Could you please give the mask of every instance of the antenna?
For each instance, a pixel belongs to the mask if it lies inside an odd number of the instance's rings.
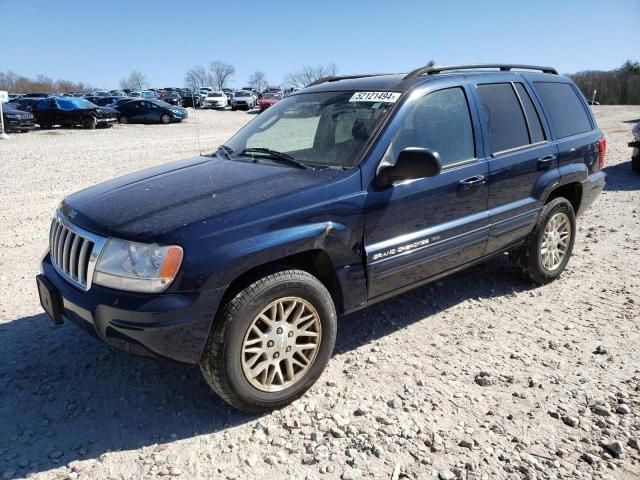
[[[193,92],[194,91],[191,91],[191,95],[192,103],[194,110],[194,120],[196,131],[197,142],[198,146],[199,154],[201,156],[203,155],[200,141],[199,130],[197,119],[197,115],[196,113],[197,109],[195,99]]]

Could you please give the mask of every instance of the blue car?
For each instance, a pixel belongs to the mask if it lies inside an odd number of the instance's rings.
[[[571,80],[548,67],[500,64],[419,68],[406,74],[327,77],[278,101],[212,153],[130,174],[81,191],[63,199],[50,226],[48,247],[37,282],[42,306],[55,323],[71,320],[108,344],[131,352],[199,365],[208,385],[232,406],[249,412],[279,409],[301,396],[317,381],[331,357],[337,333],[337,318],[491,258],[508,254],[513,269],[529,281],[544,285],[560,277],[568,263],[576,240],[577,220],[604,188],[606,140],[583,96]]]
[[[124,124],[129,123],[157,123],[168,124],[174,122],[180,122],[188,117],[187,110],[179,106],[171,105],[158,99],[135,99],[116,104],[114,108],[120,112],[119,122]]]

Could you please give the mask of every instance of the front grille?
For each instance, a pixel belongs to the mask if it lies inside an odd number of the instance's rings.
[[[67,221],[61,212],[57,212],[56,217],[52,220],[49,243],[51,260],[56,270],[72,284],[84,290],[88,290],[91,284],[96,261],[105,240],[81,229]]]

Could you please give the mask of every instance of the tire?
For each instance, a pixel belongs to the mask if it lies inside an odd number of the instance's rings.
[[[330,359],[335,343],[337,327],[335,306],[328,291],[318,279],[306,272],[299,270],[281,270],[256,280],[237,293],[223,306],[210,334],[200,365],[204,378],[213,390],[226,402],[237,409],[250,412],[265,412],[280,408],[299,398],[316,382]],[[288,320],[296,316],[304,319],[297,324],[306,328],[298,330]],[[306,347],[304,358],[296,352],[301,340]],[[249,374],[249,369],[258,369],[265,364],[254,377]],[[260,320],[267,317],[277,320],[273,324]],[[289,315],[278,321],[276,317],[288,311]],[[246,353],[243,348],[256,350],[260,353]],[[259,338],[250,338],[258,331],[263,333]],[[275,373],[275,364],[280,371],[279,379]],[[274,340],[264,340],[265,335],[271,335]],[[302,357],[308,362],[306,368],[301,362]],[[313,337],[305,336],[309,332],[314,333]],[[277,306],[281,301],[282,309]],[[310,351],[308,345],[314,345]]]
[[[121,115],[119,119],[119,123],[124,124],[128,124],[129,122],[128,117]]]
[[[162,114],[160,118],[162,124],[167,124],[171,123],[171,117],[170,115],[165,113],[166,114]]]
[[[85,117],[82,121],[82,126],[83,128],[92,130],[96,128],[97,124],[96,119],[93,117]]]
[[[232,111],[236,111],[237,109],[237,107],[233,106],[231,108]]]
[[[632,171],[633,171],[637,173],[640,173],[640,154],[632,158],[632,163],[631,161]]]
[[[559,197],[546,204],[542,209],[532,231],[527,237],[523,245],[509,252],[509,257],[512,267],[526,279],[541,285],[549,283],[557,278],[564,270],[571,256],[575,240],[576,224],[575,213],[571,203],[563,197]],[[562,230],[564,226],[569,229],[563,233],[545,234],[546,230],[555,231],[554,225],[558,226],[558,230]],[[549,237],[549,246],[545,250],[543,243]],[[565,241],[559,242],[564,235]],[[564,253],[560,250],[564,249]]]

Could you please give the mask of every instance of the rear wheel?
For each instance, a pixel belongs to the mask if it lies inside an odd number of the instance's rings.
[[[637,173],[640,173],[640,154],[632,158],[632,170]]]
[[[298,270],[282,270],[256,280],[243,289],[227,302],[213,328],[200,364],[203,376],[215,392],[231,405],[241,410],[259,412],[281,408],[303,395],[318,379],[329,360],[334,347],[337,327],[335,307],[328,291],[319,280],[306,272]]]
[[[532,231],[527,237],[524,245],[511,251],[509,255],[510,261],[515,270],[519,272],[525,278],[539,284],[546,284],[556,279],[564,270],[571,255],[575,239],[576,224],[574,211],[571,203],[566,198],[556,198],[544,206]]]
[[[85,117],[82,121],[82,127],[86,129],[95,129],[97,124],[96,118],[92,117]]]
[[[161,123],[165,124],[169,124],[171,122],[171,118],[170,115],[165,113],[166,114],[162,114],[161,119],[160,117]]]
[[[119,123],[124,124],[128,124],[129,122],[128,117],[121,115],[119,119]]]

